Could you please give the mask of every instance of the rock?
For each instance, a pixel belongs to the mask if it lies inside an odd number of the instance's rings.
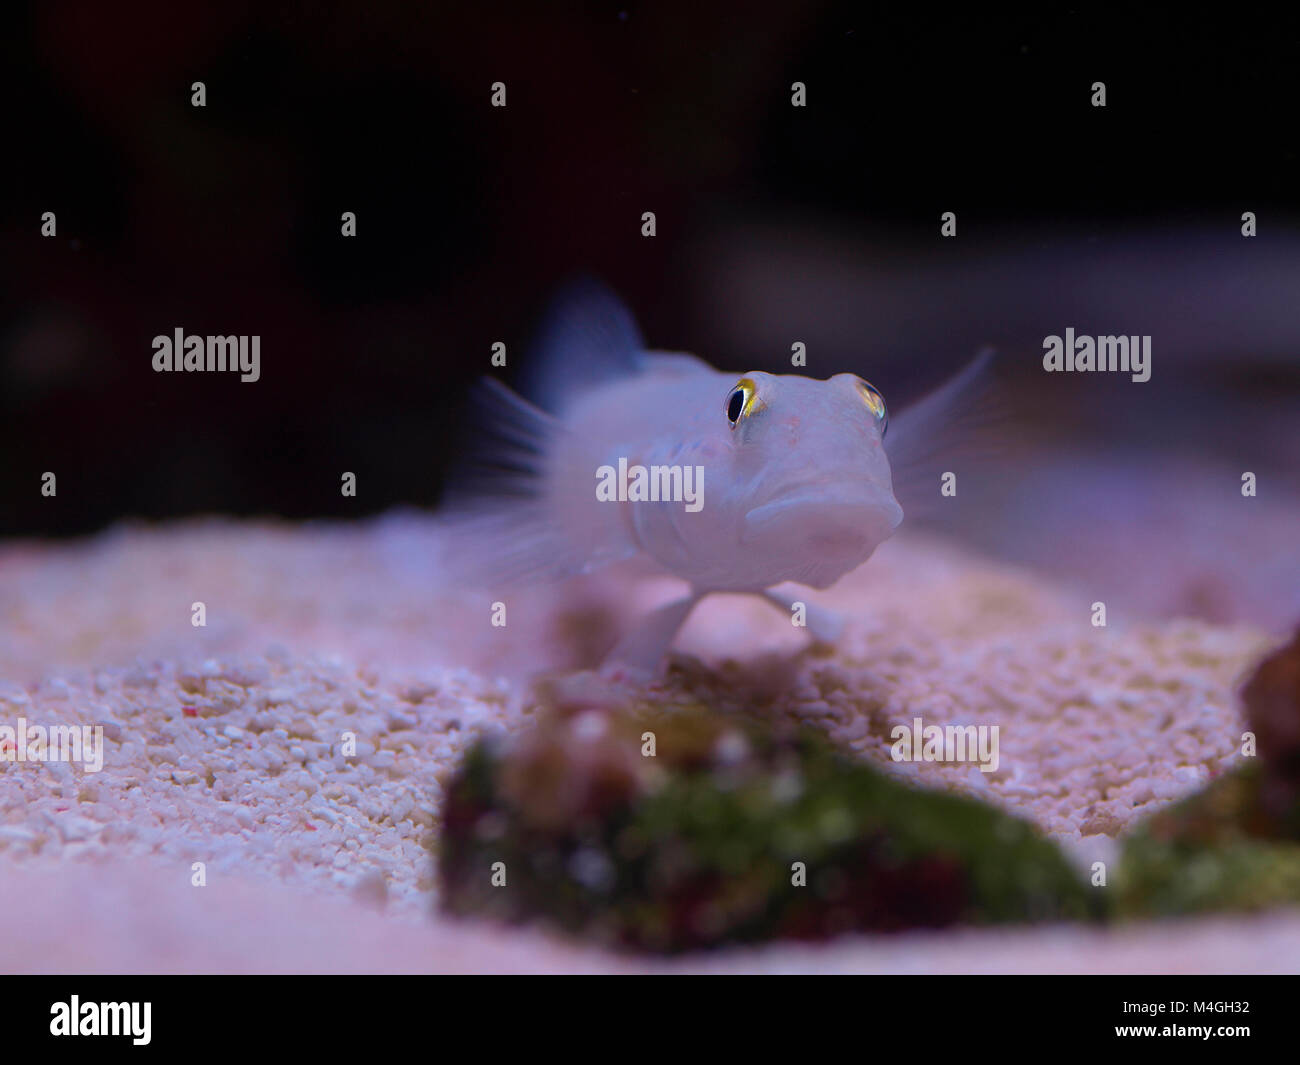
[[[1257,738],[1258,756],[1264,768],[1260,781],[1262,802],[1274,817],[1288,821],[1292,833],[1300,829],[1300,821],[1294,816],[1300,807],[1300,628],[1290,642],[1264,659],[1241,691],[1248,723]]]
[[[1262,766],[1249,764],[1223,776],[1201,792],[1151,815],[1125,841],[1116,882],[1119,912],[1127,917],[1176,916],[1225,910],[1254,911],[1282,905],[1300,904],[1300,840],[1277,835],[1277,823],[1261,802]]]
[[[1160,811],[1141,824],[1125,842],[1120,869],[1119,910],[1131,916],[1176,915],[1222,910],[1258,910],[1275,906],[1300,904],[1300,629],[1290,643],[1264,658],[1241,691],[1250,730],[1255,734],[1258,753],[1198,793]]]
[[[443,906],[450,912],[516,923],[538,921],[611,945],[667,952],[786,937],[817,940],[841,933],[1094,917],[1101,911],[1101,893],[1081,883],[1060,851],[1029,825],[980,802],[912,788],[855,759],[813,730],[701,712],[606,711],[588,708],[577,714],[552,713],[530,732],[475,744],[450,783],[437,855]]]

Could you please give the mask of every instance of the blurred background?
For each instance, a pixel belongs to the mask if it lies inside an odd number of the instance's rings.
[[[1149,590],[1150,610],[1277,622],[1299,610],[1292,520],[1300,483],[1300,161],[1296,119],[1300,16],[1238,9],[1222,16],[1061,9],[1011,14],[848,3],[308,4],[209,3],[104,5],[57,0],[9,10],[0,45],[7,151],[0,202],[0,536],[44,538],[87,534],[120,521],[212,513],[346,519],[436,502],[455,451],[463,396],[501,340],[516,371],[549,293],[576,272],[598,275],[626,297],[652,346],[696,352],[723,368],[787,370],[792,342],[804,341],[813,377],[851,369],[879,385],[894,409],[993,343],[1005,388],[1026,414],[996,491],[967,492],[950,512],[952,530],[1007,558],[1138,585],[1160,567],[1132,545],[1136,530],[1180,558],[1180,579]],[[1042,373],[1042,338],[1071,326],[1079,333],[1153,335],[1152,380]],[[261,335],[261,376],[153,373],[151,339],[180,327],[191,333]],[[1260,476],[1255,511],[1242,508],[1242,470]],[[957,213],[957,238],[940,237],[941,212]],[[339,494],[342,471],[358,474],[357,498]],[[492,82],[506,83],[508,107],[489,107]],[[42,472],[58,473],[57,498],[41,497]],[[357,237],[340,236],[341,212],[356,212]],[[1242,238],[1242,212],[1256,212],[1259,236]],[[57,213],[57,237],[41,237],[42,212]],[[657,236],[641,237],[641,212],[656,212]],[[191,82],[206,83],[207,107],[191,107]],[[1092,82],[1106,82],[1107,107],[1091,107]],[[793,81],[807,84],[807,107],[791,107]]]

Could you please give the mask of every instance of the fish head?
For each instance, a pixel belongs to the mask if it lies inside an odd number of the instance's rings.
[[[874,387],[854,374],[842,373],[823,381],[803,376],[752,372],[741,377],[727,394],[725,408],[733,471],[730,503],[735,509],[740,532],[740,549],[749,565],[766,580],[773,576],[823,589],[863,562],[899,525],[904,514],[893,493],[890,465],[882,444],[889,420],[883,398]]]

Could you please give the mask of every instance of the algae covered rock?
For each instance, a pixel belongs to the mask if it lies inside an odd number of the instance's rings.
[[[517,922],[539,922],[614,945],[666,952],[782,937],[819,938],[850,932],[1089,917],[1100,906],[1095,889],[1084,886],[1058,849],[1028,824],[972,800],[914,789],[850,757],[814,731],[694,712],[658,716],[589,710],[550,716],[531,733],[512,742],[481,742],[469,752],[448,790],[438,854],[442,906],[453,913]]]
[[[1202,791],[1151,816],[1125,841],[1117,884],[1119,912],[1131,916],[1175,916],[1223,910],[1253,911],[1284,904],[1300,904],[1300,840],[1277,835],[1278,824],[1266,813],[1261,801],[1262,767],[1249,765],[1224,776]]]
[[[1276,826],[1278,833],[1300,839],[1300,685],[1300,628],[1290,642],[1264,659],[1244,687],[1242,693],[1248,724],[1256,739],[1261,769],[1259,785],[1262,811]]]
[[[1299,631],[1290,643],[1264,659],[1241,691],[1249,728],[1256,738],[1258,756],[1217,780],[1200,792],[1151,816],[1125,841],[1119,879],[1119,910],[1126,915],[1170,916],[1221,910],[1258,910],[1279,905],[1300,904],[1300,635]]]

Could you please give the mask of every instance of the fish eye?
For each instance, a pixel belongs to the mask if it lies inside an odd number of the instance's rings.
[[[874,386],[862,379],[857,379],[857,385],[883,437],[888,428],[888,415],[886,405],[882,395]]]
[[[731,391],[728,395],[726,406],[726,415],[733,430],[741,418],[751,413],[756,392],[756,386],[750,378],[742,378]]]

